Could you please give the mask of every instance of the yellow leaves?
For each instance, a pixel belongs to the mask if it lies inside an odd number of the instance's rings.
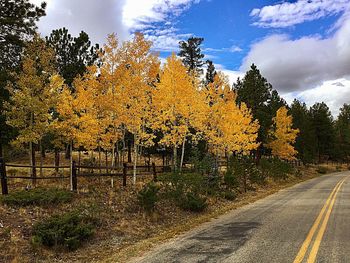
[[[225,151],[246,153],[257,148],[256,138],[259,126],[244,103],[236,106],[236,95],[231,89],[227,77],[220,72],[216,75],[214,82],[202,89],[200,79],[191,73],[173,53],[168,59],[160,73],[160,63],[156,54],[150,53],[151,43],[137,33],[132,40],[124,42],[120,45],[114,34],[108,36],[104,51],[99,57],[103,64],[98,67],[94,65],[89,67],[85,75],[76,77],[70,90],[63,83],[63,79],[52,71],[51,50],[39,52],[40,43],[35,44],[34,55],[29,54],[23,62],[23,70],[18,79],[19,92],[12,89],[12,105],[9,105],[9,118],[8,123],[21,129],[20,139],[24,142],[30,140],[38,141],[49,126],[60,137],[91,150],[99,146],[107,150],[113,148],[115,144],[128,131],[134,135],[136,146],[152,146],[156,130],[162,133],[161,144],[178,148],[190,136],[193,142],[201,138],[207,139],[211,150],[216,153]],[[45,56],[39,59],[42,63],[39,67],[33,57],[40,55]],[[56,107],[57,118],[53,121],[51,110]],[[34,114],[34,122],[29,122],[28,112]],[[39,73],[38,68],[43,68]]]
[[[36,36],[27,47],[22,63],[22,71],[16,77],[16,88],[10,87],[9,90],[11,95],[10,102],[6,106],[7,110],[6,114],[8,124],[19,129],[19,134],[16,139],[16,143],[25,143],[32,142],[37,143],[47,131],[52,118],[51,112],[56,103],[57,95],[58,90],[62,87],[63,81],[53,70],[54,55],[51,49],[47,48],[44,41]]]
[[[216,153],[220,152],[222,153],[226,151],[231,152],[237,152],[245,154],[257,148],[259,144],[256,142],[259,125],[257,121],[252,118],[250,111],[243,102],[240,107],[236,104],[236,95],[230,88],[227,77],[221,73],[216,75],[213,83],[209,84],[203,92],[205,94],[208,110],[206,123],[206,127],[204,132],[209,143],[210,150]]]
[[[271,149],[274,156],[278,156],[279,158],[284,159],[290,160],[294,159],[297,152],[292,145],[295,141],[298,133],[299,133],[299,129],[293,129],[292,126],[293,123],[292,116],[288,115],[288,111],[286,107],[282,107],[276,112],[276,116],[273,120],[274,124],[273,123],[273,128],[270,132],[270,136],[274,139],[266,146]]]
[[[182,63],[173,53],[171,57],[168,58],[160,77],[160,81],[153,93],[153,98],[152,100],[155,111],[155,116],[153,120],[153,128],[161,131],[164,135],[160,143],[169,146],[179,146],[190,133],[190,127],[194,128],[198,130],[199,126],[204,122],[202,120],[205,113],[202,111],[205,107],[204,101],[201,94],[197,89],[197,80],[193,77],[188,75],[186,67]]]

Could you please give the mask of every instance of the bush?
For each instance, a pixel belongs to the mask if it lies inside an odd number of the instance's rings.
[[[294,170],[291,164],[288,163],[278,158],[274,158],[269,160],[267,159],[261,159],[259,166],[263,174],[267,175],[272,178],[276,180],[281,179],[285,180],[288,176],[288,174],[292,174]]]
[[[206,199],[203,195],[208,193],[208,177],[197,173],[178,174],[169,174],[163,175],[160,179],[165,189],[165,197],[171,199],[181,208],[185,210],[190,211],[199,212],[204,210],[207,206]]]
[[[42,245],[50,247],[62,246],[70,250],[74,250],[81,246],[82,242],[87,239],[91,237],[94,233],[95,227],[98,221],[94,218],[81,212],[77,211],[73,211],[64,214],[51,216],[51,217],[45,220],[34,225],[32,239],[33,244],[38,245]]]
[[[187,173],[183,174],[175,173],[165,174],[159,178],[164,186],[167,197],[177,199],[184,195],[184,194],[188,192],[198,193],[206,193],[208,183],[207,176],[202,175],[197,173]]]
[[[318,166],[316,170],[319,174],[325,174],[329,171],[328,170],[326,167],[322,166]]]
[[[231,189],[233,188],[237,188],[239,186],[239,182],[237,178],[234,174],[233,170],[229,167],[224,175],[224,182],[227,187]]]
[[[246,156],[240,157],[240,158],[232,156],[229,160],[228,167],[227,171],[224,177],[224,181],[228,188],[237,188],[241,185],[246,192],[254,184],[264,184],[266,180],[265,174],[260,171],[257,167],[253,159]]]
[[[148,212],[150,212],[154,210],[156,203],[158,200],[158,195],[159,187],[154,183],[149,183],[140,191],[139,191],[137,196],[140,206]]]
[[[4,196],[1,198],[2,202],[8,205],[13,206],[21,206],[36,205],[41,206],[52,205],[56,205],[62,203],[66,203],[71,201],[73,197],[73,193],[69,191],[60,189],[52,188],[47,189],[43,188],[34,188],[36,189],[25,190],[14,192]]]
[[[338,165],[336,167],[336,171],[341,171],[342,169],[342,167]]]
[[[223,191],[221,195],[222,195],[223,198],[231,201],[236,199],[237,198],[237,194],[235,192],[226,190],[227,191]]]
[[[192,156],[190,160],[190,162],[194,164],[194,168],[196,172],[196,173],[205,174],[212,174],[215,167],[215,161],[214,156],[208,153],[202,155],[196,147],[192,152]]]
[[[179,204],[182,209],[189,211],[196,212],[200,212],[204,210],[207,206],[206,199],[205,197],[201,197],[199,194],[191,193],[193,192],[188,192],[181,198]]]

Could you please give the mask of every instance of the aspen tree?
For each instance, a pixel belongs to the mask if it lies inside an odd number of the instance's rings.
[[[136,183],[136,169],[138,153],[138,148],[142,146],[151,146],[153,143],[154,134],[146,132],[149,127],[152,118],[151,105],[152,100],[151,95],[152,91],[156,82],[160,63],[156,54],[150,54],[151,42],[146,40],[141,33],[136,33],[131,41],[124,42],[120,50],[123,62],[120,66],[126,69],[123,73],[122,84],[122,89],[121,91],[123,95],[124,118],[123,123],[128,131],[132,133],[134,138],[133,182]]]
[[[34,144],[38,144],[48,129],[52,117],[51,110],[55,105],[55,101],[58,89],[63,85],[63,79],[55,74],[54,61],[54,54],[52,50],[46,47],[45,42],[36,35],[33,40],[27,46],[23,60],[21,72],[17,75],[15,85],[8,86],[11,95],[10,100],[5,106],[7,110],[7,124],[14,127],[18,128],[19,134],[13,142],[14,144],[23,145],[29,144],[30,152],[30,159],[32,167],[32,178],[36,177],[35,162],[35,155]]]
[[[173,165],[176,172],[177,168],[177,148],[182,145],[181,167],[183,161],[184,151],[184,147],[187,137],[190,136],[190,127],[199,128],[194,136],[199,135],[201,125],[205,115],[205,101],[203,96],[197,89],[198,82],[194,77],[187,74],[187,69],[177,57],[173,53],[172,56],[168,58],[160,77],[160,83],[158,84],[153,96],[153,103],[155,111],[155,118],[153,124],[154,129],[161,131],[164,137],[160,140],[160,143],[166,146],[172,147],[174,151],[174,161]]]
[[[278,157],[282,159],[291,160],[295,159],[295,156],[297,153],[292,144],[295,143],[297,135],[300,130],[292,128],[293,120],[292,116],[288,115],[288,111],[286,107],[283,106],[277,110],[276,115],[273,119],[273,126],[270,132],[270,136],[272,137],[272,141],[266,145],[271,149],[273,155]]]
[[[225,152],[233,152],[246,154],[257,148],[259,144],[256,142],[259,125],[256,119],[254,121],[250,111],[243,102],[239,107],[236,103],[236,95],[230,88],[227,76],[219,72],[215,77],[213,82],[207,85],[207,89],[203,90],[205,94],[208,107],[208,111],[206,123],[205,134],[208,141],[210,150],[218,157]]]

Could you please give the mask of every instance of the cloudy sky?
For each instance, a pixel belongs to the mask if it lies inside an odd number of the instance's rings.
[[[165,57],[178,48],[178,42],[191,36],[199,36],[205,39],[203,49],[207,59],[213,60],[217,68],[229,75],[232,83],[238,76],[242,76],[252,63],[256,64],[268,80],[290,103],[295,97],[311,105],[317,101],[326,101],[335,116],[343,103],[350,103],[350,0],[299,0],[295,1],[247,0],[47,0],[47,15],[39,23],[39,31],[44,35],[50,34],[51,30],[66,26],[74,36],[82,30],[88,33],[94,42],[103,43],[107,34],[115,32],[121,40],[127,40],[134,31],[142,31],[154,44],[153,49],[160,52],[161,57]],[[43,0],[30,0],[37,4]]]

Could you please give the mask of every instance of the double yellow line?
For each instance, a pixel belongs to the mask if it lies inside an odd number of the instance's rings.
[[[308,258],[307,263],[315,263],[317,253],[327,226],[327,224],[339,190],[346,179],[345,177],[344,179],[338,182],[329,196],[326,202],[315,221],[309,232],[298,253],[293,263],[300,263],[302,262],[309,247],[313,237],[321,222],[322,218],[323,220],[313,244]],[[326,213],[324,218],[322,216]]]

